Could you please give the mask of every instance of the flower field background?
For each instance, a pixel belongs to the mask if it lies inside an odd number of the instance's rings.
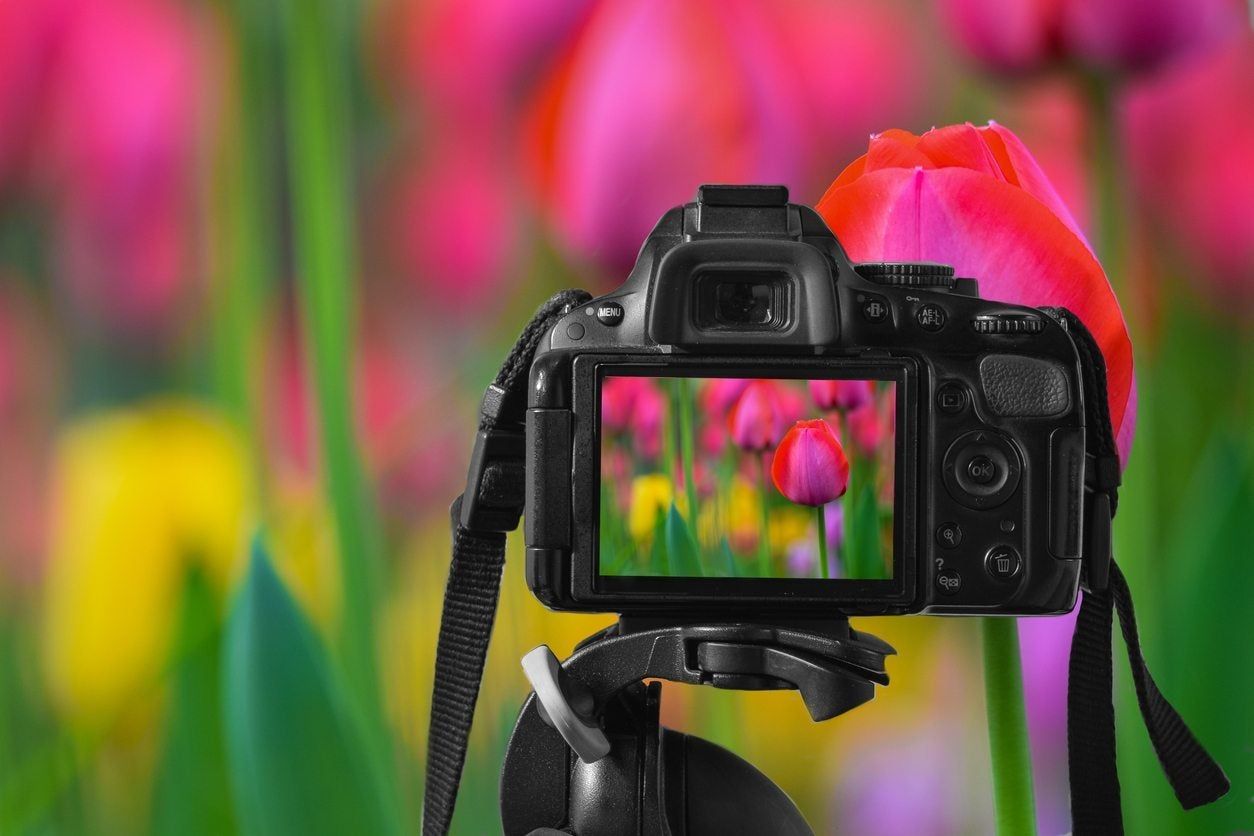
[[[557,288],[616,286],[656,218],[709,181],[787,183],[795,200],[816,204],[854,259],[925,259],[952,263],[990,298],[1072,307],[1096,334],[1111,371],[1111,406],[1126,467],[1115,529],[1117,556],[1135,593],[1146,652],[1159,684],[1232,777],[1230,796],[1203,810],[1179,812],[1146,738],[1123,663],[1116,661],[1119,756],[1127,826],[1131,833],[1224,833],[1254,830],[1254,669],[1246,643],[1254,631],[1254,420],[1254,37],[1241,0],[1114,2],[987,0],[533,0],[278,0],[0,0],[0,834],[399,833],[417,828],[435,638],[448,559],[448,504],[461,488],[479,396],[532,309]],[[666,688],[663,720],[740,752],[788,791],[820,832],[868,834],[990,833],[995,825],[978,620],[895,617],[854,622],[896,646],[891,685],[859,711],[815,726],[794,694]],[[550,614],[525,590],[519,542],[513,541],[454,832],[496,833],[497,769],[525,687],[518,657],[543,641],[561,656],[611,617]],[[1071,617],[1019,622],[1035,805],[1022,811],[1043,835],[1067,832],[1065,693]],[[788,491],[837,566],[832,507],[851,515],[859,463],[853,407],[822,407],[803,439],[840,470],[830,430],[852,470],[848,495],[746,463],[746,489]],[[652,488],[679,510],[697,475]],[[760,445],[745,414],[743,451]]]

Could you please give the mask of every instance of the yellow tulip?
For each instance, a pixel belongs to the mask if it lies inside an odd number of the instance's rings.
[[[252,522],[253,483],[245,445],[228,424],[207,409],[183,402],[158,402],[138,408],[86,418],[71,428],[59,443],[54,466],[52,539],[44,611],[44,656],[49,688],[57,705],[69,718],[89,724],[108,721],[153,688],[167,659],[183,584],[189,568],[199,566],[218,589],[224,589],[240,568]]]

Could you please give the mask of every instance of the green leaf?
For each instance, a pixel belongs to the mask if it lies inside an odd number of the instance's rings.
[[[183,596],[181,622],[173,656],[172,691],[163,749],[154,792],[153,832],[157,834],[224,834],[236,832],[229,782],[222,722],[220,655],[222,636],[214,594],[202,572],[194,570],[187,577]]]
[[[350,701],[331,668],[324,647],[271,566],[259,543],[254,549],[248,576],[227,623],[224,675],[224,709],[230,771],[241,831],[250,834],[288,834],[399,833],[399,814],[391,803],[383,766],[369,757],[371,750],[362,719],[353,713]]]
[[[664,532],[666,555],[670,568],[669,575],[679,577],[700,577],[704,575],[700,561],[698,544],[687,523],[673,502],[665,518]]]

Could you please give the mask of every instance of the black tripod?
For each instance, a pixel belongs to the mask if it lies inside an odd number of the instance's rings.
[[[877,637],[853,630],[845,618],[819,623],[683,623],[626,618],[584,641],[563,665],[545,645],[524,656],[523,666],[535,690],[525,702],[507,749],[501,779],[501,817],[506,836],[537,834],[696,836],[703,834],[809,834],[813,833],[789,798],[754,766],[710,742],[659,726],[662,683],[641,680],[658,679],[740,690],[797,689],[814,721],[830,719],[872,699],[875,684],[888,685],[883,659],[895,650]]]

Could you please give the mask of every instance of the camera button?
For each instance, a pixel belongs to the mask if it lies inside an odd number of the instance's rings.
[[[867,321],[877,324],[883,322],[888,318],[889,308],[887,304],[882,298],[876,297],[866,297],[862,307],[862,314]]]
[[[977,484],[986,485],[993,481],[998,475],[998,466],[992,459],[985,455],[975,455],[967,464],[967,473],[971,480]]]
[[[567,336],[570,340],[575,341],[582,339],[585,333],[585,329],[583,325],[577,322],[569,324],[566,332]]]
[[[959,383],[948,383],[941,386],[937,393],[937,406],[940,411],[951,414],[961,413],[967,405],[967,394],[965,388]]]
[[[996,581],[1012,581],[1020,574],[1022,563],[1021,558],[1018,552],[1014,547],[1007,545],[996,545],[987,552],[985,559],[985,566],[987,573]]]
[[[937,305],[928,303],[922,306],[916,311],[916,320],[921,328],[930,332],[939,332],[945,325],[947,316],[943,308]]]
[[[607,326],[615,327],[622,323],[625,313],[623,306],[616,302],[605,302],[596,306],[596,316],[600,323]]]
[[[961,590],[962,584],[962,577],[956,570],[946,570],[938,573],[936,577],[936,585],[939,591],[945,595],[955,595]]]
[[[942,548],[951,549],[955,548],[961,544],[963,535],[961,527],[955,522],[946,522],[937,527],[936,534],[936,541]]]

